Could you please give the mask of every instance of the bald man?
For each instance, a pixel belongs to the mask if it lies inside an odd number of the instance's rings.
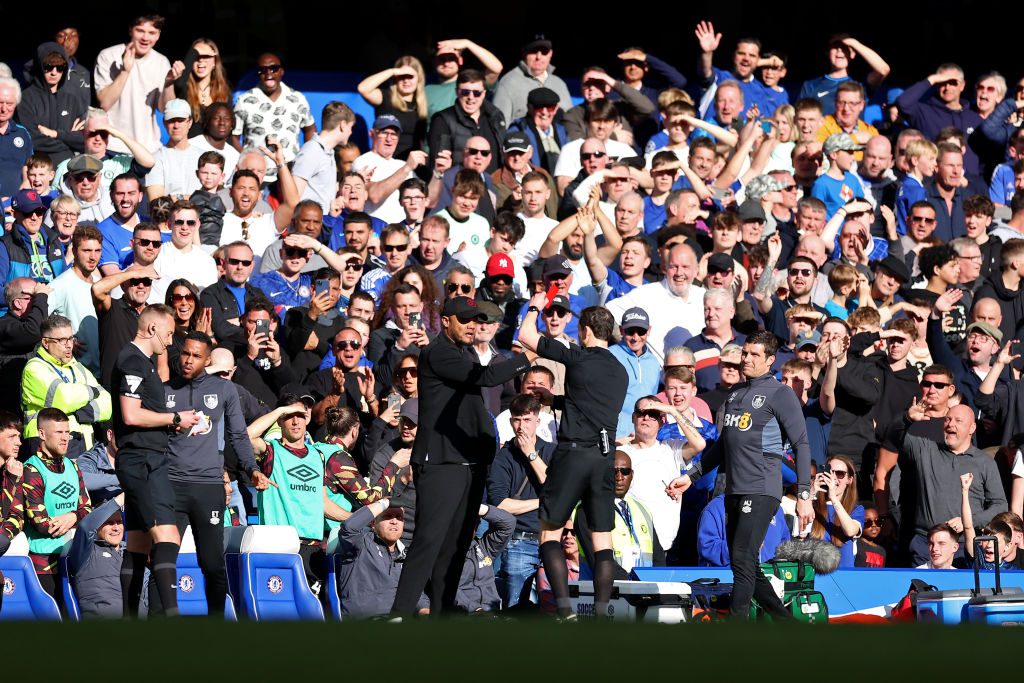
[[[927,531],[937,524],[948,523],[959,535],[963,530],[960,510],[961,488],[959,475],[971,472],[974,478],[969,494],[973,523],[982,528],[997,514],[1007,509],[1007,503],[995,460],[971,444],[976,428],[973,410],[965,405],[952,406],[943,420],[943,443],[906,433],[911,423],[928,419],[924,404],[915,402],[897,425],[896,443],[902,443],[901,464],[913,470],[913,485],[916,489],[914,510],[904,509],[903,526],[914,531],[907,545],[911,566],[919,566],[928,560]]]
[[[885,225],[880,213],[880,206],[886,206],[894,210],[899,186],[893,168],[894,162],[892,144],[886,136],[876,135],[869,140],[865,147],[863,160],[858,163],[856,173],[867,195],[874,207],[875,220],[872,224],[872,235],[883,236]]]
[[[971,314],[971,322],[985,322],[999,328],[1003,319],[1002,310],[998,301],[989,297],[985,297],[977,300],[974,304]]]

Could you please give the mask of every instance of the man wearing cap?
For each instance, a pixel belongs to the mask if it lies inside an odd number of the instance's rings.
[[[502,113],[506,121],[513,121],[524,116],[528,110],[528,94],[535,89],[544,87],[555,93],[558,99],[558,103],[563,111],[572,107],[572,101],[566,84],[561,78],[553,74],[555,69],[551,64],[553,52],[551,40],[542,34],[537,34],[522,49],[523,58],[516,67],[504,75],[498,82],[494,95],[494,104]]]
[[[269,482],[254,460],[237,391],[231,381],[205,372],[211,361],[213,341],[202,332],[191,331],[186,335],[171,379],[164,387],[167,410],[193,410],[200,420],[189,432],[172,434],[167,443],[168,478],[174,491],[176,524],[180,535],[191,524],[201,570],[204,576],[209,615],[222,614],[227,592],[227,581],[224,565],[223,529],[226,515],[226,498],[231,496],[231,487],[225,467],[224,447],[232,447],[242,471],[248,473],[257,491],[267,489]]]
[[[64,250],[55,231],[42,225],[46,210],[40,196],[34,189],[18,190],[11,200],[15,220],[11,230],[0,238],[0,276],[5,284],[16,278],[29,278],[42,283],[49,283],[66,269]]]
[[[904,261],[890,254],[877,263],[871,288],[871,296],[877,308],[882,309],[890,306],[903,299],[899,294],[900,288],[908,284],[910,280],[910,273]]]
[[[572,191],[570,186],[607,165],[609,159],[603,164],[596,165],[586,163],[596,158],[607,157],[612,160],[621,160],[637,156],[635,150],[627,144],[611,138],[618,116],[615,104],[606,99],[599,99],[588,103],[586,110],[587,136],[567,143],[563,146],[553,173],[558,188],[564,196],[569,196]]]
[[[101,191],[101,184],[99,175],[103,168],[101,163],[90,155],[77,155],[69,161],[63,184],[67,187],[67,192],[79,203],[80,209],[79,221],[97,225],[110,215],[114,209],[113,204],[109,196]],[[54,221],[51,216],[50,222]]]
[[[634,307],[624,311],[619,326],[621,340],[608,348],[613,356],[620,362],[627,372],[628,382],[625,399],[619,412],[616,433],[616,439],[629,436],[633,432],[632,415],[632,406],[642,397],[657,393],[661,376],[661,363],[648,346],[646,342],[651,325],[648,313],[642,308]]]
[[[192,123],[192,111],[188,101],[181,99],[173,99],[164,106],[164,125],[170,139],[154,153],[155,163],[151,171],[147,174],[145,183],[147,195],[150,201],[163,196],[170,196],[176,199],[186,198],[201,187],[196,172],[202,150],[188,142],[188,133]]]
[[[381,444],[372,455],[369,467],[369,480],[378,481],[397,452],[407,449],[412,450],[418,430],[419,400],[416,396],[404,400],[401,405],[397,433],[391,440]],[[398,470],[390,495],[391,505],[404,507],[405,515],[405,528],[402,535],[403,542],[407,545],[411,542],[415,527],[416,493],[412,467],[409,463]]]
[[[524,353],[504,363],[483,366],[473,360],[469,347],[474,341],[477,322],[485,318],[471,298],[455,297],[446,301],[442,310],[442,332],[420,352],[418,389],[420,395],[430,397],[420,408],[420,423],[412,458],[417,491],[418,525],[391,613],[400,616],[411,614],[424,587],[429,579],[432,612],[436,614],[453,609],[465,556],[477,523],[477,513],[483,494],[487,470],[495,454],[494,420],[485,409],[480,387],[499,385],[528,370],[529,362]]]
[[[836,133],[829,136],[824,143],[824,153],[830,162],[829,170],[817,178],[812,186],[811,195],[825,203],[827,220],[831,218],[834,213],[851,199],[864,197],[864,191],[860,182],[851,170],[856,160],[854,152],[862,150],[863,146],[857,143],[851,135],[844,133]]]
[[[136,140],[112,126],[107,115],[103,110],[90,107],[83,132],[84,138],[84,155],[88,155],[101,162],[100,181],[100,192],[105,194],[109,191],[112,180],[119,175],[130,172],[141,178],[153,167],[155,160],[152,154]],[[56,168],[52,187],[65,193],[71,192],[66,175],[71,158],[61,162]],[[119,140],[131,153],[119,153],[109,149],[108,143],[111,137]]]
[[[559,109],[560,99],[556,92],[544,86],[530,91],[527,97],[528,110],[527,115],[510,123],[509,130],[522,132],[528,139],[532,154],[530,161],[531,165],[543,168],[549,173],[553,173],[561,148],[570,140],[562,124],[555,119]]]
[[[499,314],[498,322],[502,323],[495,337],[495,343],[499,349],[506,351],[512,348],[513,335],[518,325],[518,313],[525,300],[517,294],[527,292],[526,276],[514,261],[513,254],[496,253],[489,258],[485,271],[485,276],[477,292],[477,299],[482,302],[487,302],[495,306]],[[518,276],[522,278],[522,282],[516,282]]]
[[[308,437],[307,429],[314,400],[312,396],[286,392],[279,396],[276,408],[252,422],[247,429],[250,444],[268,484],[256,495],[260,524],[277,524],[294,526],[300,539],[299,553],[302,558],[307,581],[316,594],[324,579],[323,548],[325,517],[342,522],[351,514],[326,497],[325,452]],[[266,434],[275,424],[281,431],[272,438]]]
[[[564,327],[564,332],[573,339],[578,339],[577,318],[579,314],[589,303],[587,299],[580,295],[571,293],[574,277],[573,269],[569,259],[561,255],[555,255],[544,260],[542,275],[545,291],[553,285],[558,285],[557,294],[549,306],[545,308],[537,327],[543,332],[546,328],[545,320],[550,316],[569,317]],[[526,317],[528,301],[520,307],[518,317],[520,323]]]
[[[416,169],[427,162],[427,154],[421,150],[410,150],[407,160],[403,161],[394,156],[402,131],[402,126],[398,118],[391,114],[383,114],[376,117],[371,134],[373,142],[372,150],[356,158],[352,165],[352,170],[370,178],[367,189],[369,195],[365,211],[389,223],[397,223],[403,221],[404,215],[399,199],[398,190],[403,181],[413,177]]]

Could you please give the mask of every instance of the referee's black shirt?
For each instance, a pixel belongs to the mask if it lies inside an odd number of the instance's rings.
[[[157,373],[154,361],[143,353],[134,343],[128,343],[121,351],[114,366],[112,374],[112,387],[116,393],[113,402],[113,424],[118,450],[145,451],[153,451],[163,454],[167,446],[170,431],[165,427],[144,428],[130,427],[125,424],[120,404],[120,397],[124,396],[141,400],[142,408],[156,412],[167,412],[164,386]]]
[[[562,363],[566,369],[564,385],[564,409],[558,432],[559,442],[576,442],[587,447],[599,444],[601,428],[606,429],[610,440],[614,441],[619,413],[625,400],[628,383],[628,376],[624,367],[608,349],[599,347],[582,348],[576,345],[565,346],[561,342],[542,336],[538,344],[538,356]]]

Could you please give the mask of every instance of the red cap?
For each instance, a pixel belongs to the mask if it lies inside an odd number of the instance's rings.
[[[495,253],[488,260],[485,271],[487,277],[492,277],[501,275],[505,275],[514,279],[515,274],[513,262],[511,256],[505,253]]]

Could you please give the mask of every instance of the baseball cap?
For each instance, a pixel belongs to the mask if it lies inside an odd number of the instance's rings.
[[[165,120],[184,119],[191,118],[192,112],[190,105],[185,99],[172,99],[165,106],[163,112]]]
[[[504,153],[519,152],[525,153],[530,147],[530,143],[529,139],[524,133],[518,132],[510,132],[504,140],[502,149]]]
[[[785,186],[782,182],[769,175],[764,174],[756,177],[747,184],[744,189],[745,196],[749,199],[759,200],[769,193],[776,191],[781,191]]]
[[[569,299],[563,295],[556,295],[552,300],[551,304],[547,306],[545,310],[552,308],[560,308],[571,313],[571,307]]]
[[[45,209],[39,195],[35,190],[29,189],[21,189],[11,199],[11,207],[16,211],[27,214],[40,209]]]
[[[373,128],[374,130],[381,131],[388,128],[394,128],[400,133],[403,131],[402,126],[398,118],[391,114],[383,114],[376,117],[374,121]]]
[[[529,52],[539,50],[552,50],[552,42],[543,34],[536,34],[523,48],[524,52]]]
[[[293,392],[285,392],[280,395],[276,404],[276,407],[280,407],[292,405],[300,402],[311,408],[315,405],[316,401],[314,397],[307,393],[300,394]]]
[[[529,92],[527,99],[528,106],[533,107],[545,107],[558,105],[560,101],[557,92],[545,87],[536,88]]]
[[[544,262],[543,273],[543,278],[545,281],[553,275],[559,274],[564,275],[568,275],[572,273],[571,265],[568,260],[564,256],[556,255],[550,257]]]
[[[747,199],[739,206],[738,215],[742,222],[751,222],[753,221],[766,222],[766,215],[759,201],[751,199]]]
[[[877,268],[882,268],[890,273],[903,284],[905,284],[910,281],[910,273],[904,261],[894,256],[888,255],[877,264]]]
[[[1003,335],[1000,329],[984,321],[976,321],[967,326],[966,333],[970,334],[973,330],[977,330],[994,339],[998,343],[1002,343]]]
[[[623,328],[637,327],[646,330],[650,330],[650,322],[649,317],[646,311],[639,307],[634,307],[625,311],[622,317],[620,325]]]
[[[847,151],[858,151],[865,148],[856,142],[852,136],[846,133],[838,133],[829,136],[824,143],[823,150],[826,155],[836,151],[844,150]]]
[[[486,276],[490,278],[500,275],[504,275],[514,279],[515,274],[512,259],[507,253],[495,253],[488,259],[485,270]]]
[[[806,330],[800,334],[795,346],[796,350],[800,350],[808,345],[817,347],[821,341],[821,334],[816,330]]]
[[[411,421],[415,424],[418,424],[418,398],[414,397],[408,399],[401,405],[400,414],[400,418],[405,418]]]
[[[446,300],[442,312],[442,316],[454,316],[462,320],[483,320],[487,317],[478,307],[476,301],[467,297],[460,296]]]
[[[486,317],[484,321],[490,323],[501,322],[504,317],[502,310],[495,303],[488,301],[481,301],[476,304],[478,309]]]
[[[67,171],[72,174],[85,172],[96,173],[101,172],[103,167],[101,162],[93,156],[86,154],[81,154],[74,157],[68,162]]]
[[[735,268],[735,259],[724,253],[714,253],[709,258],[707,265],[707,271],[709,274],[713,272],[732,272]]]

